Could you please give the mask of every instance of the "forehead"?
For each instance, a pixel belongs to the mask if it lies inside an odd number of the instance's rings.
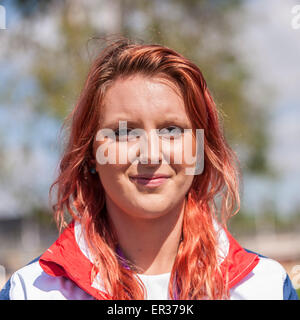
[[[135,120],[140,122],[151,121],[155,122],[163,120],[179,120],[189,126],[190,122],[186,113],[183,100],[179,90],[174,83],[167,79],[155,77],[151,78],[140,75],[136,75],[125,79],[119,78],[108,88],[104,97],[103,106],[101,109],[101,123],[103,125],[109,122],[121,120]]]

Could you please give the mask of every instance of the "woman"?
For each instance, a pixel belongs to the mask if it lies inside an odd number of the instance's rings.
[[[276,299],[297,298],[285,271],[279,263],[243,249],[226,229],[226,221],[239,210],[238,162],[234,153],[225,141],[216,107],[198,67],[180,54],[164,46],[135,44],[125,39],[113,42],[101,52],[92,65],[78,103],[67,120],[70,124],[69,138],[60,165],[59,176],[50,189],[56,188],[57,201],[54,207],[56,221],[62,232],[57,241],[38,259],[14,273],[2,292],[2,298],[19,299],[257,299]],[[72,221],[67,225],[65,212],[71,215]]]

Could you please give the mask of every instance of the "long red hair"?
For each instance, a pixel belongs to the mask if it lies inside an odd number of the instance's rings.
[[[137,277],[134,268],[126,268],[117,252],[117,238],[106,211],[104,189],[98,176],[89,172],[89,162],[93,157],[93,143],[97,130],[103,99],[107,88],[116,78],[139,74],[150,76],[162,75],[169,78],[181,91],[187,113],[193,125],[193,130],[199,128],[204,129],[204,170],[202,174],[194,176],[192,185],[187,195],[182,230],[183,239],[180,244],[171,275],[169,294],[171,299],[191,300],[196,299],[224,299],[228,297],[226,278],[221,272],[218,260],[218,246],[217,233],[214,227],[214,220],[219,221],[225,228],[227,219],[240,209],[239,188],[239,164],[236,156],[225,140],[220,116],[201,72],[196,65],[175,51],[160,45],[149,45],[136,43],[126,39],[110,42],[100,53],[93,62],[77,104],[66,120],[64,125],[68,124],[68,138],[60,164],[58,177],[50,189],[50,196],[56,186],[56,201],[53,207],[56,221],[61,231],[66,224],[66,213],[81,223],[91,252],[94,258],[95,274],[99,271],[105,287],[113,299],[145,299],[144,287]]]

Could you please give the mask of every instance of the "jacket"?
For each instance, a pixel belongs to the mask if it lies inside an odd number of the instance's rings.
[[[92,282],[91,275],[93,264],[87,245],[83,236],[81,224],[73,221],[62,233],[54,243],[40,256],[24,267],[14,272],[0,293],[0,300],[105,300],[112,299],[101,283],[101,274],[97,275]],[[227,230],[220,228],[218,239],[219,262],[222,272],[228,271],[228,282],[231,300],[297,300],[298,296],[284,268],[276,261],[245,249],[237,242]]]

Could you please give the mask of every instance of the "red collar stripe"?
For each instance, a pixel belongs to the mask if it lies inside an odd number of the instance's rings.
[[[90,295],[99,300],[109,300],[113,298],[108,294],[93,287],[92,286],[91,272],[93,265],[89,259],[83,254],[76,241],[74,229],[74,220],[63,232],[51,247],[40,257],[39,262],[43,270],[48,274],[55,277],[58,276],[63,276],[68,278]],[[227,230],[225,230],[229,243],[229,250],[227,255],[220,266],[225,279],[227,278],[229,289],[234,286],[252,271],[259,261],[258,254],[250,253],[243,249]]]

